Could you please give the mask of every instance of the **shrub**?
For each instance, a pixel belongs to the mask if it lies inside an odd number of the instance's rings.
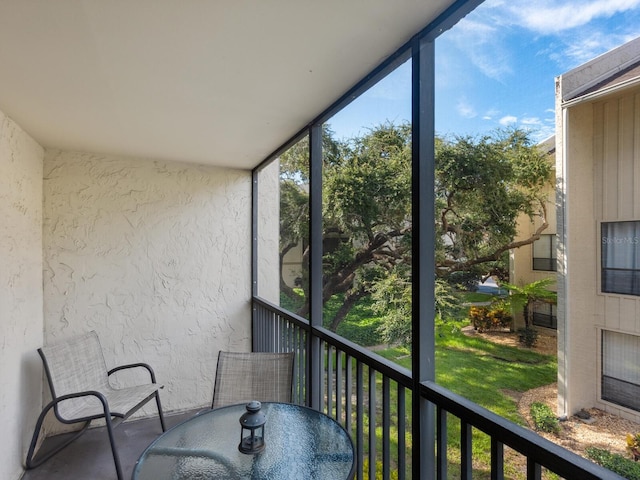
[[[512,317],[506,307],[501,304],[492,307],[484,306],[471,306],[469,312],[469,317],[475,329],[482,332],[494,329],[501,329],[509,327],[512,321]]]
[[[586,453],[589,458],[600,465],[630,480],[640,480],[640,463],[637,463],[632,460],[617,454],[613,454],[607,450],[590,447],[586,449]]]
[[[549,406],[540,402],[533,402],[530,407],[530,411],[536,430],[552,433],[558,433],[560,429],[559,421]]]
[[[534,328],[532,326],[517,330],[519,343],[520,343],[529,348],[533,347],[537,344],[538,338],[538,331]]]
[[[493,328],[506,328],[510,326],[513,319],[507,307],[503,304],[497,304],[491,308],[488,314],[490,320]]]
[[[636,433],[635,435],[628,433],[626,437],[627,451],[632,455],[634,460],[637,461],[640,456],[640,433]]]

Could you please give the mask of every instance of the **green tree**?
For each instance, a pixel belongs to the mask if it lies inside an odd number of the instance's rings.
[[[407,275],[400,274],[396,271],[381,281],[375,284],[372,289],[373,309],[376,313],[382,316],[383,321],[380,327],[380,331],[383,341],[389,344],[398,344],[410,348],[412,337],[412,305],[411,286]],[[435,279],[435,307],[436,315],[442,319],[455,310],[458,305],[456,297],[450,284],[442,279]]]
[[[390,278],[410,287],[411,271],[411,130],[409,125],[385,124],[347,142],[336,142],[327,128],[323,133],[323,239],[336,235],[341,241],[323,254],[323,302],[340,293],[344,293],[344,304],[329,323],[334,330],[356,302],[379,285],[391,285]],[[451,140],[438,138],[436,142],[436,260],[438,277],[451,283],[457,274],[479,276],[505,272],[507,250],[533,242],[547,226],[545,205],[542,188],[550,179],[551,167],[544,154],[533,145],[525,132],[511,129],[480,138],[458,137]],[[281,252],[300,241],[308,245],[308,212],[307,192],[304,185],[308,178],[308,145],[303,140],[281,158],[281,183],[290,182],[281,195],[281,218],[281,240]],[[542,218],[541,225],[531,238],[515,243],[516,218],[522,212]],[[306,277],[303,273],[303,294],[299,314],[306,314],[309,308]],[[291,186],[297,193],[285,192]]]
[[[436,139],[436,226],[438,246],[436,256],[439,274],[444,277],[456,272],[473,272],[507,278],[506,254],[510,250],[534,242],[547,227],[546,196],[544,189],[551,179],[551,166],[543,152],[533,145],[526,132],[517,130],[502,130],[478,139],[471,137],[456,137],[452,140]],[[518,242],[513,241],[516,233],[517,217],[521,213],[540,218],[540,225],[531,237]]]

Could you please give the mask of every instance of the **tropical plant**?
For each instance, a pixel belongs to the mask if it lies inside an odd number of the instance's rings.
[[[519,343],[520,343],[526,347],[531,348],[536,346],[539,336],[539,332],[532,326],[528,326],[517,331],[518,339]]]
[[[557,292],[549,289],[548,287],[556,282],[554,278],[546,278],[541,280],[536,281],[523,285],[516,285],[505,282],[500,284],[500,287],[508,290],[509,294],[508,301],[511,306],[513,312],[521,311],[525,311],[525,328],[529,328],[533,323],[533,303],[537,301],[543,301],[556,304],[557,300]]]

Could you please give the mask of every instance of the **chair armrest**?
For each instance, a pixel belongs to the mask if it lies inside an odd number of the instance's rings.
[[[106,397],[101,392],[92,390],[90,391],[85,391],[76,393],[66,394],[55,398],[48,403],[44,410],[48,410],[52,407],[55,407],[56,418],[62,422],[67,424],[90,420],[90,418],[84,417],[73,419],[64,419],[58,414],[57,405],[62,402],[69,399],[87,397],[92,396],[97,398],[101,403],[103,408],[104,416],[110,415],[110,409]]]
[[[145,363],[135,363],[133,364],[128,364],[119,366],[112,369],[108,371],[108,376],[116,372],[121,370],[134,368],[141,367],[146,369],[150,375],[151,383],[156,383],[155,374],[151,366]]]
[[[86,391],[74,393],[67,394],[57,397],[51,401],[51,404],[55,404],[67,399],[84,397],[85,396],[94,396],[99,398],[102,403],[106,405],[107,401],[105,397],[101,392],[93,390],[89,390],[91,391]]]

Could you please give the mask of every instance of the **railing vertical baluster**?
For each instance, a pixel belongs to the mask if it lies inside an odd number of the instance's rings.
[[[279,326],[281,319],[281,315],[276,315],[270,329],[270,335],[268,341],[268,345],[266,346],[269,351],[275,352],[277,347],[277,338]]]
[[[292,324],[291,326],[292,330],[292,350],[294,353],[293,381],[293,397],[292,399],[294,403],[298,403],[298,398],[297,394],[298,386],[298,373],[299,375],[298,367],[300,360],[300,353],[298,349],[298,331],[297,327]]]
[[[353,364],[351,355],[347,355],[345,363],[345,373],[346,377],[345,382],[345,421],[344,426],[351,435],[353,435],[352,421],[353,409]]]
[[[504,461],[504,447],[502,443],[495,439],[495,437],[491,437],[491,480],[503,480],[504,478],[503,467]]]
[[[340,349],[336,349],[336,386],[335,390],[336,394],[336,418],[339,423],[343,423],[343,405],[342,407],[343,398],[347,398],[343,393],[343,368],[342,364],[343,360],[343,353]]]
[[[334,375],[333,368],[333,359],[334,349],[329,345],[327,345],[327,387],[326,391],[327,405],[327,415],[334,417],[333,406]]]
[[[461,437],[460,441],[461,447],[461,480],[472,480],[472,426],[461,419]]]
[[[527,458],[527,480],[541,480],[542,472],[541,466],[531,458]]]
[[[326,369],[325,365],[326,349],[327,344],[323,341],[320,341],[319,352],[319,363],[318,367],[320,368],[319,373],[319,384],[317,388],[321,392],[326,391]],[[318,410],[321,411],[326,412],[325,407],[325,396],[321,394],[319,401]]]
[[[263,326],[263,330],[265,334],[264,344],[262,345],[263,351],[269,351],[271,346],[273,331],[277,317],[276,313],[272,313],[268,317],[268,323],[266,323],[267,318],[265,318],[265,323]]]
[[[268,351],[275,352],[277,348],[277,338],[279,326],[282,316],[277,314],[273,316],[273,320],[269,328],[269,336],[267,340],[265,347]]]
[[[406,447],[406,410],[405,387],[398,383],[397,399],[398,423],[397,431],[398,441],[398,480],[406,480],[406,454],[407,456]]]
[[[376,372],[370,365],[368,368],[368,407],[369,421],[368,432],[369,454],[369,479],[376,479],[376,474],[377,453],[376,448],[376,426],[377,422],[376,401]]]
[[[285,321],[283,317],[279,316],[276,335],[275,339],[276,343],[274,351],[278,352],[282,351],[282,346],[283,326]]]
[[[390,378],[384,375],[383,374],[382,381],[382,451],[383,480],[390,480],[390,465],[391,461],[390,456],[390,445],[391,441],[390,436],[390,423],[391,425],[390,417],[391,413],[390,402]]]
[[[299,383],[298,388],[298,402],[301,404],[305,404],[307,379],[306,376],[307,368],[306,366],[308,353],[305,348],[307,343],[306,338],[307,332],[300,327],[298,330],[298,348],[300,353],[299,357],[298,372]]]
[[[262,309],[261,309],[254,305],[252,308],[252,314],[251,327],[252,331],[251,346],[253,352],[260,351],[258,343],[260,342],[262,337],[260,329],[260,318]]]
[[[257,314],[255,315],[256,323],[255,328],[260,338],[253,340],[254,350],[259,351],[263,351],[264,338],[266,338],[265,330],[265,326],[267,322],[264,317],[266,316],[267,312],[265,312],[260,309],[259,308]]]
[[[447,425],[447,412],[439,406],[436,409],[437,426],[436,435],[436,459],[437,463],[436,470],[437,480],[447,480],[447,443],[448,438]]]
[[[357,457],[358,465],[357,476],[358,480],[363,479],[364,440],[363,429],[364,406],[363,405],[364,396],[363,389],[363,375],[362,362],[356,359],[356,431]]]
[[[301,365],[303,356],[302,351],[300,347],[300,329],[296,326],[294,329],[294,346],[293,346],[295,354],[294,357],[294,372],[293,395],[293,403],[300,404],[301,369]]]
[[[270,316],[269,320],[270,320],[268,325],[265,325],[265,330],[266,334],[265,341],[264,346],[263,344],[264,351],[273,351],[274,346],[273,345],[273,339],[275,330],[279,316],[275,313]]]

